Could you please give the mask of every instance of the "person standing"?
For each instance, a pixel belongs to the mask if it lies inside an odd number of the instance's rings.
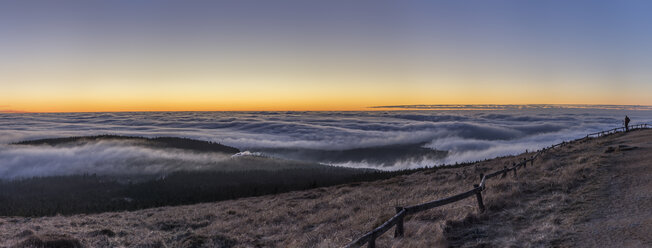
[[[625,119],[625,129],[627,133],[629,130],[629,128],[628,128],[630,120],[628,116],[626,116]]]

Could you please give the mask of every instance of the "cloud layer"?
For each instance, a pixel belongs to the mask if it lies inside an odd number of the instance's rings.
[[[463,110],[447,110],[349,112],[164,112],[156,113],[68,113],[46,114],[0,114],[0,145],[30,139],[105,134],[133,135],[150,137],[159,136],[184,137],[217,142],[251,152],[295,149],[296,150],[325,151],[319,157],[334,151],[391,146],[420,144],[424,147],[449,152],[446,158],[418,157],[380,164],[372,159],[356,156],[357,160],[345,161],[319,161],[324,163],[355,167],[380,167],[387,169],[398,169],[470,161],[518,153],[581,137],[588,133],[620,126],[625,115],[629,115],[633,123],[652,123],[652,110],[599,109],[583,108],[526,108]],[[2,147],[0,151],[0,173],[6,173],[6,167],[29,163],[37,163],[48,165],[47,161],[61,160],[70,163],[89,161],[97,164],[110,153],[123,158],[150,156],[167,156],[156,150],[141,150],[126,146],[117,146],[101,151],[99,147],[71,148],[83,150],[28,150]],[[50,165],[37,170],[53,170]],[[187,159],[181,154],[171,154],[177,157]],[[92,149],[92,153],[82,149]],[[280,152],[277,157],[285,157]],[[70,154],[66,158],[60,154]]]
[[[158,149],[145,147],[132,142],[118,141],[102,141],[76,145],[64,146],[32,145],[0,145],[0,179],[9,179],[42,176],[89,174],[125,176],[134,175],[162,175],[170,172],[184,170],[195,170],[208,169],[215,166],[215,164],[229,159],[230,155],[215,153],[195,153],[177,149]]]

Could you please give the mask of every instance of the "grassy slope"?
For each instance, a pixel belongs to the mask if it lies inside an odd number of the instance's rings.
[[[257,197],[194,205],[148,209],[129,212],[35,218],[0,218],[0,243],[8,245],[51,239],[78,242],[87,246],[127,246],[148,245],[152,247],[257,247],[338,247],[372,229],[394,214],[394,206],[404,206],[444,197],[470,189],[471,185],[479,181],[479,174],[496,170],[524,157],[530,157],[532,153],[511,157],[499,158],[459,168],[424,171],[385,180],[336,186]],[[638,164],[642,158],[652,153],[652,130],[643,130],[575,143],[546,152],[531,166],[519,171],[516,178],[511,175],[505,178],[489,181],[485,195],[486,212],[478,215],[475,199],[470,199],[407,217],[405,225],[406,235],[404,239],[393,239],[390,231],[377,241],[378,247],[488,246],[493,247],[518,246],[574,246],[595,238],[591,231],[595,226],[590,223],[597,218],[612,218],[594,203],[599,199],[613,199],[613,194],[628,191],[628,185],[623,181],[620,188],[612,189],[608,179],[609,173],[615,171],[625,172],[615,167],[620,164]],[[630,193],[639,197],[630,197],[635,203],[649,204],[649,186],[646,191]],[[616,150],[610,153],[604,153],[606,147],[621,144],[639,147],[631,151]],[[646,216],[638,225],[637,230],[650,230],[650,218]],[[630,235],[630,239],[639,238],[636,244],[649,244],[649,238]],[[636,175],[649,175],[648,166]],[[612,209],[615,214],[630,210]],[[619,205],[625,209],[630,205]]]
[[[512,183],[502,181],[490,183],[486,199],[489,210],[486,214],[475,215],[459,220],[447,222],[445,233],[450,245],[465,247],[489,246],[498,247],[521,246],[525,245],[537,247],[639,247],[652,246],[652,238],[648,235],[652,229],[652,186],[649,179],[652,175],[652,168],[648,166],[652,158],[652,130],[639,130],[625,134],[619,133],[608,137],[579,142],[546,153],[536,167],[524,170],[517,181]]]

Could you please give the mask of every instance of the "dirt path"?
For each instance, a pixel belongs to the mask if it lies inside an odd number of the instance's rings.
[[[652,247],[652,132],[646,131],[639,131],[619,137],[604,143],[605,151],[611,147],[615,148],[613,152],[608,152],[601,156],[602,162],[598,170],[600,186],[596,194],[592,194],[586,201],[591,204],[586,215],[586,222],[576,225],[570,242],[572,247]],[[628,147],[634,149],[628,151]]]

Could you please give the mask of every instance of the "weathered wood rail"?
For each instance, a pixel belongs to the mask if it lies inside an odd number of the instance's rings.
[[[482,192],[486,187],[486,180],[502,175],[504,178],[509,172],[513,172],[516,177],[518,168],[522,167],[526,168],[528,161],[532,167],[534,160],[540,156],[544,151],[570,143],[568,142],[563,142],[541,150],[528,159],[521,160],[519,163],[515,163],[510,167],[505,166],[504,169],[493,172],[485,175],[480,174],[481,180],[479,184],[474,184],[471,190],[445,198],[407,207],[396,207],[396,214],[379,226],[343,247],[350,248],[360,247],[366,244],[371,248],[375,248],[376,239],[395,226],[395,238],[404,237],[404,220],[407,215],[416,213],[453,203],[471,197],[476,196],[479,212],[484,212],[485,209],[482,196]],[[589,134],[584,138],[599,137],[608,134],[626,131],[625,126],[604,131]],[[630,125],[629,130],[649,128],[652,128],[652,125],[646,124]]]
[[[608,130],[598,132],[587,134],[586,138],[593,137],[600,137],[606,135],[624,131],[627,129],[624,127],[617,127],[619,128],[615,128]],[[644,123],[645,124],[630,125],[629,128],[631,130],[639,129],[652,128],[652,125],[651,125]]]

